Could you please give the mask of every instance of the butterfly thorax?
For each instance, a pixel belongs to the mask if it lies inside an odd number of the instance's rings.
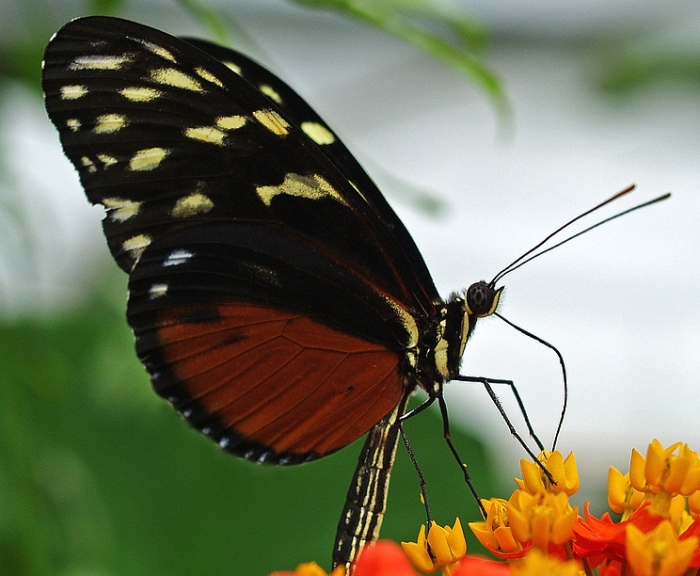
[[[473,283],[465,292],[452,294],[448,300],[438,307],[435,315],[427,321],[421,333],[421,338],[416,351],[414,375],[417,384],[430,393],[438,393],[444,383],[459,374],[462,356],[467,342],[479,318],[493,314],[497,308],[502,288],[497,289],[491,284],[484,281]]]

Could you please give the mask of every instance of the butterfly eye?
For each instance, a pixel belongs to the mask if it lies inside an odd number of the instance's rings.
[[[497,290],[490,284],[484,281],[480,281],[471,285],[466,292],[466,302],[469,313],[479,317],[490,316],[496,309],[502,288]]]

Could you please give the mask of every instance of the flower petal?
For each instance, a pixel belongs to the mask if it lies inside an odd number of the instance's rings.
[[[398,544],[387,540],[380,540],[373,544],[365,546],[361,551],[357,558],[352,572],[353,576],[417,576],[411,565],[406,555]]]

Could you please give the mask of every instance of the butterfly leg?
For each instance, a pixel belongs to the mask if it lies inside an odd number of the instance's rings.
[[[422,469],[419,464],[412,447],[405,432],[403,425],[403,418],[400,421],[400,430],[401,436],[410,459],[419,478],[420,490],[426,514],[426,524],[428,531],[432,524],[432,518],[427,490],[427,483],[423,474]]]
[[[443,422],[443,435],[448,446],[463,473],[465,481],[469,489],[480,508],[484,517],[487,515],[468,471],[467,465],[459,454],[456,447],[452,441],[451,436],[447,406],[441,391],[439,393],[429,395],[425,401],[415,408],[405,413],[401,418],[401,423],[408,419],[413,417],[422,412],[437,401],[440,408],[441,415]],[[420,468],[417,463],[408,444],[406,438],[404,440],[409,450],[409,455],[422,481],[424,482]],[[430,514],[426,496],[427,494],[422,492],[426,502],[426,512],[429,518],[428,523],[430,526]]]
[[[518,441],[525,451],[540,467],[553,483],[554,481],[549,471],[543,466],[515,428],[492,387],[493,384],[504,384],[510,387],[525,421],[528,431],[540,451],[544,450],[544,446],[536,434],[533,428],[521,397],[513,381],[509,380],[458,375],[452,379],[461,381],[482,383],[490,397],[513,436]],[[467,465],[460,456],[451,438],[448,412],[446,403],[441,392],[429,395],[425,401],[415,408],[405,413],[401,418],[402,422],[422,412],[437,401],[439,405],[443,422],[443,434],[449,448],[464,474],[465,481],[485,516],[485,511],[467,469]]]
[[[492,384],[504,384],[509,386],[518,404],[521,413],[524,419],[530,435],[534,440],[539,450],[543,452],[544,446],[534,431],[521,398],[513,381],[509,380],[487,378],[458,375],[452,379],[467,382],[475,382],[483,384],[492,401],[498,410],[502,418],[506,424],[512,436],[518,441],[525,451],[540,467],[553,483],[554,481],[550,473],[540,462],[534,453],[527,445],[522,437],[515,428],[502,405],[498,397],[492,388]]]
[[[527,447],[524,442],[516,431],[505,411],[498,397],[491,386],[493,384],[503,384],[508,386],[511,390],[515,398],[528,430],[530,436],[536,443],[540,451],[544,450],[544,446],[538,437],[533,428],[523,402],[513,381],[509,380],[480,377],[472,377],[459,375],[456,380],[468,382],[475,382],[483,384],[492,401],[497,408],[503,419],[506,423],[511,433],[523,446],[527,451]]]

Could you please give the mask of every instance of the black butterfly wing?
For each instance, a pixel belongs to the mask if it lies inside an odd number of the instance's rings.
[[[192,423],[234,453],[252,459],[290,463],[322,456],[358,438],[399,403],[407,385],[407,351],[416,348],[421,319],[432,314],[439,299],[425,265],[408,233],[361,168],[315,113],[284,84],[241,55],[224,49],[223,54],[240,74],[212,55],[216,48],[199,43],[206,51],[154,29],[114,18],[90,17],[70,22],[54,37],[45,54],[43,81],[48,113],[60,132],[65,152],[77,168],[89,199],[108,208],[104,228],[114,258],[130,275],[129,321],[137,337],[137,350],[159,393],[171,400]]]
[[[407,261],[412,263],[412,272],[417,279],[414,289],[425,294],[425,299],[434,300],[437,295],[432,278],[412,237],[380,191],[353,155],[314,110],[288,85],[265,68],[244,55],[232,50],[200,39],[183,38],[188,42],[213,56],[243,77],[282,110],[287,118],[294,124],[301,127],[324,151],[330,161],[358,190],[395,240],[394,249],[403,252]]]
[[[361,168],[343,147],[315,114],[309,122],[297,120],[310,110],[297,95],[288,107],[295,110],[295,118],[231,68],[188,43],[151,28],[114,18],[90,17],[70,22],[56,35],[45,53],[43,81],[49,115],[60,131],[65,152],[78,169],[90,201],[102,204],[109,210],[104,226],[114,258],[128,272],[146,247],[156,237],[177,227],[205,220],[238,219],[262,221],[301,232],[383,286],[399,300],[421,312],[438,297],[422,258],[402,225]],[[261,68],[232,50],[225,53],[237,57],[241,71],[250,66],[258,74]],[[293,91],[280,83],[278,90],[288,96]]]
[[[394,311],[391,297],[304,241],[290,242],[288,235],[253,223],[213,223],[181,229],[156,240],[145,252],[130,277],[129,322],[135,329],[137,352],[146,365],[158,393],[167,398],[197,427],[226,449],[251,460],[289,464],[311,460],[330,453],[356,440],[397,405],[405,390],[401,355],[396,345],[407,337],[405,326]]]

